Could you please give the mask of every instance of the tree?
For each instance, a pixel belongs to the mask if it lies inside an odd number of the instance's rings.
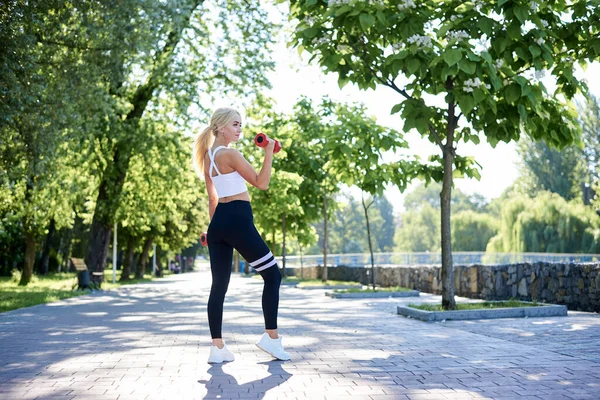
[[[86,3],[61,1],[50,4],[46,2],[25,2],[17,1],[9,4],[0,11],[0,40],[8,45],[2,51],[0,117],[0,183],[11,202],[0,209],[4,221],[11,225],[20,219],[25,250],[24,262],[20,285],[26,285],[32,277],[36,246],[48,225],[51,231],[71,224],[73,204],[81,194],[89,191],[76,183],[88,175],[85,170],[86,163],[76,151],[81,149],[81,133],[86,130],[85,126],[95,122],[84,111],[89,108],[96,109],[92,100],[97,92],[95,85],[85,86],[91,76],[90,71],[77,65],[82,61],[82,57],[69,51],[68,45],[57,51],[44,45],[61,39],[65,32],[64,21],[72,19],[73,9],[86,10]],[[91,27],[78,20],[68,27],[76,33]]]
[[[584,147],[583,152],[584,175],[582,188],[584,192],[583,195],[585,204],[589,204],[594,196],[591,190],[592,187],[598,185],[599,177],[598,165],[600,165],[600,101],[598,97],[592,96],[588,96],[584,105],[580,105],[580,118],[582,126]],[[594,191],[598,194],[598,189]]]
[[[385,196],[380,196],[375,198],[375,208],[381,217],[381,223],[374,223],[374,235],[376,239],[378,247],[378,251],[383,252],[390,252],[393,250],[394,244],[395,227],[393,211],[393,206]]]
[[[268,210],[262,210],[255,215],[255,221],[258,228],[265,234],[265,239],[269,242],[269,233],[272,252],[276,254],[277,243],[281,242],[282,266],[282,272],[285,278],[286,272],[286,256],[288,252],[289,236],[300,246],[309,244],[315,241],[314,232],[310,225],[318,214],[314,209],[314,204],[306,201],[317,196],[316,186],[309,183],[300,175],[308,162],[309,152],[300,145],[303,141],[302,132],[296,129],[292,121],[294,115],[285,115],[274,111],[274,100],[259,95],[251,106],[247,110],[248,123],[245,131],[248,139],[243,142],[245,156],[249,161],[258,166],[262,162],[263,151],[254,144],[252,139],[260,132],[267,133],[269,137],[278,140],[282,146],[282,150],[274,157],[272,176],[268,191],[261,191],[251,187],[252,197],[257,204],[268,204]]]
[[[585,206],[578,200],[567,201],[556,193],[540,192],[534,199],[521,196],[514,197],[505,202],[502,209],[502,215],[499,234],[491,239],[487,247],[488,252],[543,252],[566,253],[598,253],[600,249],[600,217],[591,209]]]
[[[216,93],[225,91],[243,95],[269,85],[263,73],[273,67],[268,54],[273,25],[259,4],[236,1],[228,1],[211,5],[199,0],[187,0],[175,5],[164,6],[160,3],[139,1],[131,5],[125,14],[128,22],[124,34],[131,29],[142,33],[133,47],[126,50],[118,47],[112,54],[112,60],[117,67],[117,75],[107,77],[106,92],[116,99],[109,112],[115,123],[114,130],[98,132],[100,138],[107,138],[111,141],[104,155],[107,161],[101,177],[85,260],[91,271],[104,269],[110,235],[132,157],[136,154],[136,147],[146,139],[139,128],[143,118],[154,118],[148,114],[172,111],[174,124],[182,128],[188,128],[191,122],[187,108],[194,104],[200,106],[200,114],[206,113],[202,105]]]
[[[340,87],[351,81],[363,89],[373,89],[378,85],[389,87],[403,100],[392,107],[392,113],[400,112],[404,122],[403,131],[414,129],[439,147],[440,154],[430,157],[430,162],[421,166],[420,175],[423,180],[441,182],[442,306],[446,309],[455,309],[450,217],[453,175],[479,176],[473,158],[457,154],[457,144],[461,141],[478,143],[482,134],[492,146],[501,141],[518,140],[522,132],[537,140],[544,139],[552,146],[563,147],[577,140],[577,132],[574,114],[566,102],[578,92],[583,85],[574,76],[575,61],[596,59],[600,53],[600,16],[595,2],[577,1],[570,3],[519,4],[508,0],[493,2],[428,1],[417,3],[407,0],[401,2],[334,0],[328,2],[295,0],[290,5],[291,17],[298,21],[292,41],[294,45],[309,52],[327,72],[337,73]],[[533,75],[548,70],[557,80],[557,90],[551,95]]]
[[[453,246],[456,251],[471,252],[481,252],[486,251],[486,247],[490,239],[498,233],[498,224],[495,218],[488,214],[474,212],[474,211],[465,210],[453,214],[451,221],[452,227],[452,238]]]
[[[434,207],[426,202],[420,209],[409,209],[401,215],[401,224],[395,235],[394,240],[396,246],[394,251],[401,252],[439,252],[441,247],[440,238],[439,207]]]
[[[368,116],[364,105],[356,104],[336,104],[326,101],[322,104],[326,115],[330,116],[331,121],[325,146],[330,152],[325,168],[329,176],[335,176],[337,180],[349,186],[357,186],[362,192],[361,198],[366,224],[368,246],[371,256],[371,274],[373,289],[375,289],[375,275],[373,248],[371,229],[369,218],[369,209],[374,203],[374,197],[365,200],[364,196],[365,192],[372,196],[382,195],[387,181],[395,180],[402,191],[416,170],[414,165],[411,161],[403,160],[390,163],[383,163],[383,151],[395,151],[408,147],[407,143],[397,131],[379,125],[374,118]]]
[[[520,179],[525,190],[531,197],[542,191],[549,191],[558,194],[568,200],[580,197],[582,180],[582,150],[571,145],[561,150],[549,147],[544,141],[535,141],[524,139],[519,142],[518,151],[521,158],[521,175]]]
[[[301,168],[301,175],[309,182],[313,182],[322,189],[323,219],[323,243],[324,265],[327,266],[328,236],[327,223],[330,216],[328,205],[340,188],[338,184],[343,183],[349,186],[356,185],[363,191],[372,194],[380,194],[384,189],[384,183],[393,177],[398,178],[401,172],[408,174],[412,166],[409,162],[381,163],[382,151],[395,150],[407,145],[396,132],[377,124],[374,118],[367,116],[364,105],[335,103],[325,97],[316,109],[306,98],[298,102],[294,118],[298,126],[297,130],[302,132],[310,153],[306,159],[308,165]],[[367,244],[372,248],[370,227],[367,228]],[[365,215],[368,226],[368,208],[365,203]],[[327,271],[324,267],[323,281],[327,279]]]

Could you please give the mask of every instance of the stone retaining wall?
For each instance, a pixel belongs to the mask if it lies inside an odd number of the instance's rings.
[[[517,299],[567,305],[568,309],[600,312],[600,263],[572,264],[538,262],[517,264],[488,266],[484,265],[455,266],[455,295],[464,297],[499,300],[514,298]],[[375,267],[376,284],[383,286],[402,286],[428,293],[441,294],[441,269],[440,265],[407,266],[387,265]],[[356,281],[366,284],[371,283],[370,268],[354,268],[339,266],[337,267],[328,267],[328,278],[333,280]],[[305,267],[302,272],[305,278],[320,278],[322,267]],[[300,270],[287,269],[291,274],[300,275]]]

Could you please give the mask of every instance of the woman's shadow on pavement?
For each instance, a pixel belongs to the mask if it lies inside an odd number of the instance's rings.
[[[204,384],[207,390],[207,393],[204,399],[212,399],[232,397],[236,397],[242,393],[253,393],[257,399],[263,399],[266,393],[270,390],[286,382],[292,375],[282,368],[283,362],[273,361],[257,363],[267,365],[269,375],[264,378],[254,380],[240,385],[235,377],[223,371],[223,364],[213,364],[207,371],[211,376],[211,380],[199,380],[198,382]]]

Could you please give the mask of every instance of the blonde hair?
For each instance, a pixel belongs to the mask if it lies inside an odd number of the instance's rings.
[[[210,121],[210,125],[197,135],[194,142],[192,156],[192,162],[197,174],[202,180],[204,177],[204,159],[208,150],[213,144],[219,128],[228,124],[237,117],[241,119],[241,117],[238,111],[232,108],[225,107],[216,109],[212,115]]]

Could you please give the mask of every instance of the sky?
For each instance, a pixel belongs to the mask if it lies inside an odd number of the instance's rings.
[[[398,114],[390,115],[391,107],[402,100],[399,94],[386,87],[379,87],[375,90],[362,91],[350,83],[340,90],[335,74],[324,74],[316,63],[309,65],[304,57],[299,56],[295,49],[287,47],[285,38],[281,36],[274,53],[275,71],[268,75],[273,86],[270,94],[275,100],[278,111],[289,114],[297,99],[303,95],[317,101],[326,95],[334,100],[342,102],[359,102],[364,103],[370,114],[376,117],[379,124],[400,130],[402,126],[402,122]],[[498,143],[494,149],[483,140],[479,145],[461,142],[457,146],[457,154],[464,156],[474,156],[476,161],[481,165],[479,181],[467,178],[455,180],[455,187],[468,194],[478,193],[490,200],[501,195],[503,191],[515,181],[519,174],[518,165],[519,160],[516,143]],[[404,138],[409,142],[410,152],[425,159],[430,155],[439,153],[439,149],[416,133],[407,133]],[[588,66],[585,72],[581,72],[580,77],[587,80],[590,89],[596,96],[600,96],[600,63],[595,63]],[[386,190],[385,195],[393,205],[395,213],[403,212],[403,195],[394,185]],[[404,193],[409,191],[421,182],[415,180]],[[552,82],[544,82],[547,87],[551,88]],[[351,191],[360,197],[360,190]]]

